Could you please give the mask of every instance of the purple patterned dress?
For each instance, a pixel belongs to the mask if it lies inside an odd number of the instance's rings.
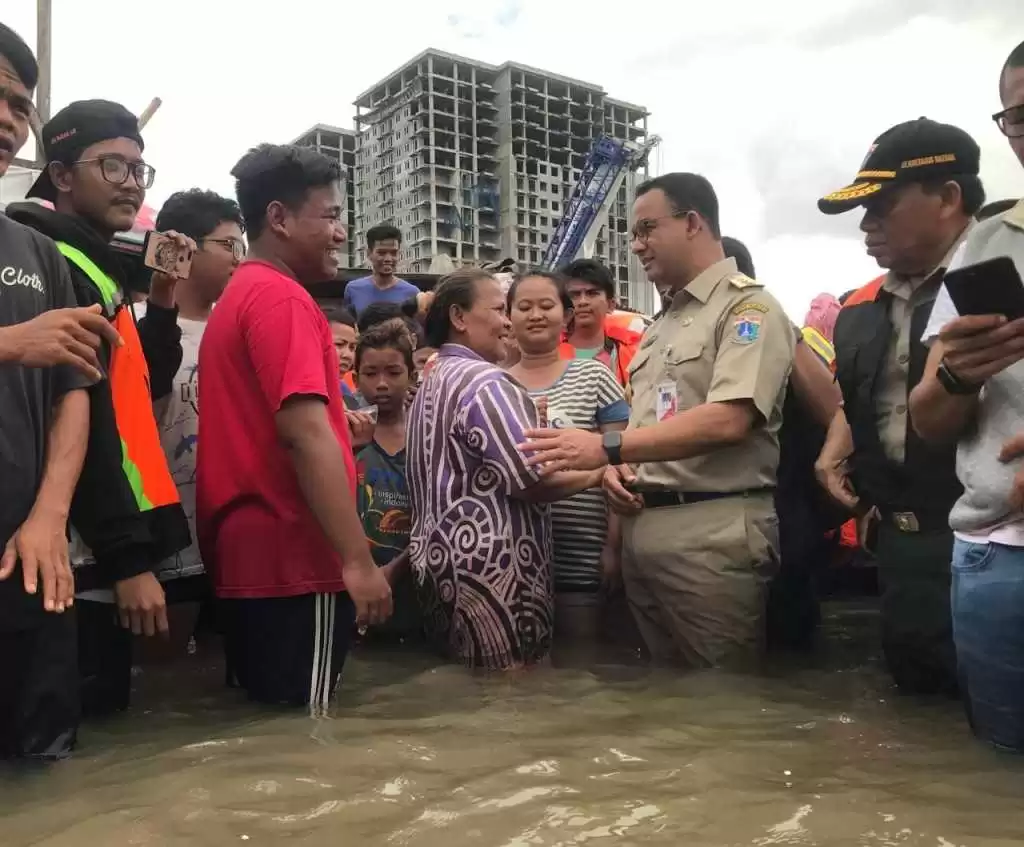
[[[461,345],[447,344],[440,349],[436,364],[417,393],[410,415],[407,437],[407,471],[412,509],[411,564],[420,592],[426,626],[450,655],[473,667],[501,669],[542,659],[550,649],[553,629],[553,592],[550,508],[512,496],[534,485],[538,478],[516,446],[524,440],[523,431],[537,424],[537,410],[527,391],[504,372]]]

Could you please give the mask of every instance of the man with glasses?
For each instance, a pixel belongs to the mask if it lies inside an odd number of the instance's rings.
[[[195,490],[198,431],[198,359],[200,342],[213,308],[245,254],[244,227],[240,210],[236,202],[212,192],[197,188],[172,194],[161,208],[156,221],[156,231],[180,233],[197,244],[188,278],[177,281],[173,293],[178,312],[177,322],[181,332],[181,363],[166,396],[154,396],[154,405],[164,452],[188,519],[194,543],[164,561],[158,574],[169,604],[179,604],[178,613],[172,616],[172,630],[184,640],[193,634],[196,622],[196,603],[205,601],[210,593],[195,534]],[[141,332],[145,333],[150,319],[148,306],[135,309]]]
[[[930,348],[922,379],[909,398],[913,425],[922,438],[937,445],[956,445],[957,474],[965,489],[948,516],[955,535],[952,559],[952,618],[957,661],[972,728],[979,737],[1001,748],[1024,753],[1024,462],[1024,363],[1024,320],[1007,321],[1002,315],[960,317],[944,288],[939,292],[922,340]],[[1024,201],[1009,210],[976,225],[951,264],[970,265],[1007,256],[1024,276]],[[1003,109],[993,117],[1024,167],[1024,41],[1011,52],[1001,72],[999,88]]]
[[[918,694],[954,694],[957,686],[949,607],[951,535],[948,524],[949,509],[960,494],[951,446],[929,446],[910,427],[907,397],[923,376],[927,351],[920,341],[947,266],[985,200],[979,175],[980,148],[962,129],[923,118],[894,126],[876,139],[852,184],[819,200],[819,209],[827,215],[862,209],[861,229],[867,251],[886,273],[848,297],[837,319],[834,334],[837,376],[845,404],[835,414],[817,464],[819,479],[835,500],[850,509],[879,516],[875,554],[879,571],[883,648],[886,664],[901,691]]]
[[[154,176],[153,169],[142,159],[143,145],[136,117],[119,104],[101,100],[72,102],[41,129],[47,165],[28,195],[53,204],[53,209],[32,201],[8,207],[10,217],[53,239],[66,260],[80,305],[98,305],[122,338],[121,346],[101,348],[101,364],[110,377],[90,389],[90,426],[87,456],[71,507],[72,557],[75,571],[83,713],[104,714],[128,707],[132,657],[131,633],[152,635],[167,630],[165,594],[155,574],[160,562],[189,545],[188,524],[162,450],[151,397],[167,393],[181,354],[171,282],[159,279],[151,296],[147,321],[148,343],[140,338],[125,289],[125,268],[109,243],[116,232],[130,230]]]
[[[695,174],[673,172],[646,182],[636,192],[632,249],[659,290],[673,292],[670,307],[645,335],[629,369],[634,394],[629,426],[625,432],[596,434],[575,430],[540,430],[527,433],[534,440],[523,447],[546,472],[561,469],[587,470],[609,464],[604,485],[614,508],[623,515],[622,572],[627,598],[653,659],[697,668],[756,661],[764,645],[768,582],[778,565],[778,523],[773,500],[780,452],[779,435],[786,384],[794,358],[795,332],[781,305],[761,284],[739,272],[735,260],[725,256],[720,232],[718,199],[708,179]]]

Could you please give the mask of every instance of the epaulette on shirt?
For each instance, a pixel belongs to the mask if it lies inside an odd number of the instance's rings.
[[[727,278],[729,283],[733,286],[742,290],[753,287],[763,287],[763,284],[752,278],[742,273],[733,273]]]

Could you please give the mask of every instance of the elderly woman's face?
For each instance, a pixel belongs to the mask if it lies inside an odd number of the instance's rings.
[[[505,342],[511,331],[511,327],[506,312],[506,302],[498,282],[493,279],[482,279],[475,282],[475,298],[471,308],[458,314],[453,321],[453,328],[463,336],[463,343],[487,361],[498,364],[505,358],[506,351]]]

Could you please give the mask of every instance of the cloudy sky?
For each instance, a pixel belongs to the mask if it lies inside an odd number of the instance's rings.
[[[876,269],[860,248],[857,213],[830,219],[816,212],[815,198],[849,182],[874,137],[894,123],[923,115],[961,125],[981,143],[983,175],[991,199],[1024,196],[1024,175],[989,116],[999,109],[997,79],[1002,60],[1024,35],[1023,0],[717,0],[707,3],[650,0],[632,7],[600,0],[588,4],[569,0],[392,0],[380,4],[299,0],[261,6],[229,0],[177,1],[53,0],[53,111],[73,100],[94,97],[118,100],[139,113],[155,95],[165,103],[146,130],[146,158],[158,171],[150,202],[156,206],[172,191],[196,185],[230,193],[229,169],[246,148],[261,141],[288,142],[316,122],[352,127],[354,96],[428,46],[497,64],[509,59],[601,84],[611,95],[647,106],[663,143],[652,161],[657,171],[694,170],[710,178],[720,193],[724,230],[750,245],[759,274],[796,318],[819,291],[841,292],[871,279]],[[2,0],[2,20],[35,43],[35,0]]]

